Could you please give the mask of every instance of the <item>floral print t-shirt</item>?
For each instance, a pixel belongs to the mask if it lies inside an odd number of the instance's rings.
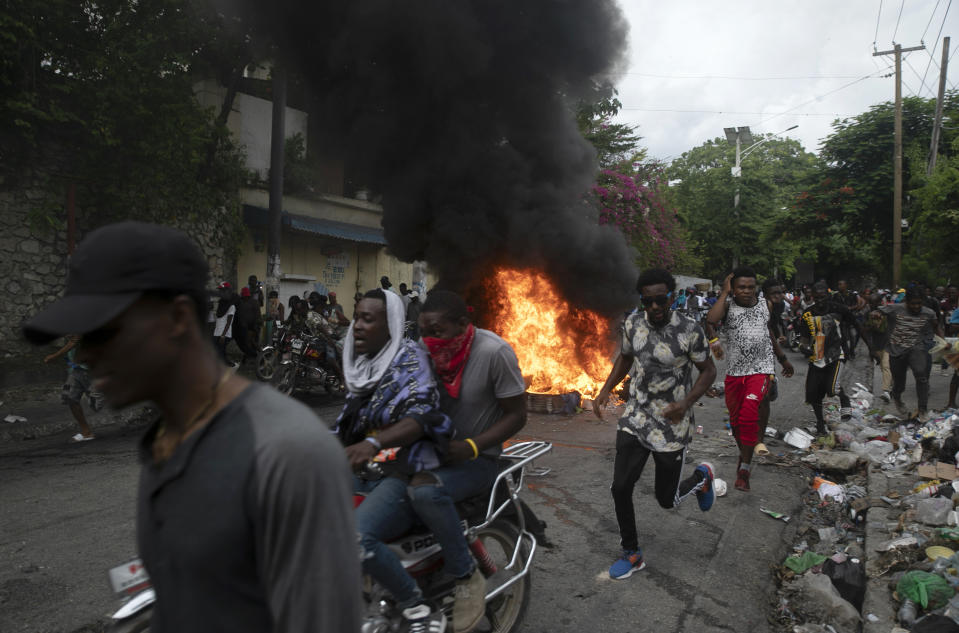
[[[630,375],[629,396],[623,416],[619,419],[618,428],[637,437],[641,444],[652,451],[661,452],[681,451],[689,443],[691,426],[694,421],[693,409],[689,409],[681,422],[673,424],[661,414],[668,404],[682,400],[691,389],[694,363],[705,361],[709,354],[707,339],[701,325],[687,316],[672,310],[668,323],[658,328],[649,323],[644,312],[635,311],[626,318],[623,331],[622,354],[633,359]]]

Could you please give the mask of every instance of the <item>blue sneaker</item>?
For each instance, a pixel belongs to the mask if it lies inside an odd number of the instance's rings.
[[[697,497],[699,508],[703,511],[709,511],[713,504],[715,499],[715,492],[713,487],[714,473],[714,469],[711,463],[707,462],[702,462],[695,470],[703,474],[705,481],[703,488],[695,493]]]
[[[624,550],[622,557],[613,563],[609,570],[609,576],[613,579],[626,579],[634,573],[643,569],[646,565],[640,548],[637,550]]]

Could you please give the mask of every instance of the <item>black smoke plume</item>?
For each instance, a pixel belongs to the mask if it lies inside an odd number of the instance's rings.
[[[280,0],[247,6],[294,70],[305,77],[322,115],[311,114],[310,126],[323,125],[325,142],[339,152],[372,190],[382,195],[384,231],[392,252],[402,261],[426,260],[445,286],[466,290],[479,284],[496,265],[543,269],[572,303],[611,315],[629,304],[636,276],[632,253],[620,233],[597,224],[597,212],[585,198],[597,171],[594,150],[578,133],[573,113],[576,102],[595,97],[597,86],[608,85],[607,77],[622,66],[628,25],[614,0],[363,0],[331,3],[320,0]]]

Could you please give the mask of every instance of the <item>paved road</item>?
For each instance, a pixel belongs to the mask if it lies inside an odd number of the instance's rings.
[[[618,537],[608,488],[611,476],[615,412],[611,410],[602,422],[585,413],[569,417],[532,415],[523,436],[554,441],[554,452],[540,461],[553,472],[531,481],[527,501],[549,525],[548,534],[554,545],[535,562],[534,593],[524,632],[602,630],[610,633],[644,631],[766,631],[766,604],[774,589],[770,565],[780,563],[793,540],[792,526],[760,514],[760,505],[788,513],[796,511],[810,471],[796,465],[785,445],[769,442],[773,455],[757,468],[749,495],[732,490],[708,513],[701,513],[693,500],[671,512],[660,509],[652,497],[652,471],[645,473],[637,492],[638,526],[649,567],[626,581],[608,581],[604,573],[618,553]],[[69,446],[69,431],[42,439],[0,442],[0,631],[63,632],[100,630],[107,614],[117,607],[107,585],[105,570],[134,556],[134,501],[137,473],[135,446],[140,429],[120,426],[99,429],[97,441]],[[694,439],[688,462],[712,459],[725,479],[735,465],[735,446],[723,427],[724,408],[721,399],[706,399],[695,412],[706,433]],[[780,400],[774,407],[771,426],[786,429],[813,419],[802,401],[803,365],[799,361],[797,376],[782,383]],[[933,402],[943,399],[948,378],[933,377]],[[336,405],[318,397],[308,403],[327,417]]]

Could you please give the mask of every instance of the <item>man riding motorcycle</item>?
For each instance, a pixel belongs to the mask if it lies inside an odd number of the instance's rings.
[[[525,384],[513,349],[494,333],[473,327],[464,300],[453,292],[436,290],[429,294],[419,318],[420,329],[447,396],[443,408],[451,416],[454,433],[445,452],[443,465],[423,468],[410,476],[408,482],[387,481],[393,505],[380,503],[384,483],[377,485],[372,508],[369,496],[357,510],[357,521],[368,554],[363,566],[393,593],[412,627],[430,612],[428,606],[414,603],[420,599],[417,585],[388,549],[371,544],[375,535],[381,542],[405,532],[417,517],[430,529],[444,552],[444,571],[456,580],[453,611],[453,628],[456,633],[466,633],[476,627],[484,615],[486,583],[468,548],[455,503],[488,492],[500,469],[498,458],[503,442],[515,435],[526,423]],[[393,427],[383,431],[384,437],[365,438],[347,448],[351,462],[358,466],[373,458],[381,447],[395,446]],[[359,304],[354,332],[360,327],[359,337],[368,338],[364,324],[367,299]],[[435,610],[428,617],[435,625],[446,618]],[[389,337],[395,335],[391,315]],[[349,340],[344,363],[349,362]],[[411,441],[413,432],[402,440]]]

